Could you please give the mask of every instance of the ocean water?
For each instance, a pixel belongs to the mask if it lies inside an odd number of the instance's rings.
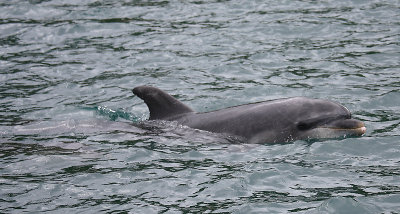
[[[371,1],[349,0],[300,1],[182,0],[147,1],[135,0],[116,1],[76,0],[67,1],[57,0],[1,0],[0,8],[0,213],[400,213],[400,2],[396,0]],[[280,144],[250,144],[226,137],[165,122],[145,122],[149,114],[144,102],[133,95],[130,89],[143,84],[156,86],[170,93],[199,112],[214,110],[241,104],[287,97],[303,96],[333,100],[346,106],[356,118],[365,122],[368,132],[360,138],[333,139],[310,142],[302,141]]]

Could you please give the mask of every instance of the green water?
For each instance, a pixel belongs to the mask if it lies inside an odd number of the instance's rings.
[[[0,1],[0,213],[400,213],[400,4],[398,0],[376,1],[114,1],[58,1]],[[178,126],[173,123],[147,123],[148,111],[143,101],[133,95],[130,89],[143,84],[153,85],[167,91],[198,111],[209,111],[235,105],[279,98],[299,96],[328,99],[341,103],[353,113],[353,117],[365,122],[368,132],[362,137],[311,142],[299,141],[284,144],[262,145],[240,143],[220,135]]]

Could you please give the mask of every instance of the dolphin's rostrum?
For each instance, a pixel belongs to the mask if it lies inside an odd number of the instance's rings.
[[[287,98],[236,106],[214,111],[201,113],[196,113],[192,109],[165,92],[155,87],[149,86],[139,86],[132,90],[135,95],[144,100],[148,107],[150,112],[150,120],[159,120],[176,121],[180,124],[193,128],[219,133],[242,137],[250,143],[263,143],[286,142],[297,140],[343,137],[350,136],[360,136],[366,132],[366,129],[363,122],[351,118],[351,113],[343,106],[337,103],[326,100],[316,99],[301,97]]]

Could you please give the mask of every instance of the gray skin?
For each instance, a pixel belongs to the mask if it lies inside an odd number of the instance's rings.
[[[351,118],[351,113],[343,106],[337,103],[325,100],[300,97],[288,98],[242,105],[204,113],[197,113],[187,106],[165,92],[157,88],[149,86],[139,86],[132,90],[135,95],[144,100],[148,107],[150,112],[150,116],[149,120],[157,120],[176,121],[180,124],[193,128],[218,133],[222,133],[243,138],[250,143],[265,143],[288,142],[296,140],[301,140],[344,137],[349,136],[360,136],[365,133],[366,129],[363,122]]]

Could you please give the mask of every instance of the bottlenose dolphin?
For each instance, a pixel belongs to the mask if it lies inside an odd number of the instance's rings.
[[[196,113],[192,109],[165,92],[157,88],[149,86],[141,86],[133,88],[132,92],[144,101],[148,107],[150,112],[149,120],[157,120],[176,121],[180,124],[193,128],[218,133],[222,133],[243,138],[250,143],[263,143],[286,142],[301,140],[344,137],[349,136],[360,136],[366,132],[366,129],[363,122],[351,118],[351,114],[347,108],[337,103],[325,100],[302,97],[287,98],[269,101],[260,102],[236,106],[214,111],[201,113]]]

